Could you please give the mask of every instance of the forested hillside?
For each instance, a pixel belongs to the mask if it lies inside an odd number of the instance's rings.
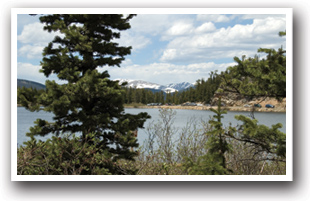
[[[126,92],[123,95],[126,104],[135,103],[140,103],[144,104],[153,103],[159,103],[163,104],[167,103],[174,104],[181,104],[187,102],[201,102],[206,104],[210,103],[213,97],[215,92],[218,88],[220,84],[221,80],[220,76],[215,72],[211,72],[210,77],[206,80],[202,78],[196,81],[195,86],[183,91],[179,92],[170,93],[166,93],[162,91],[157,91],[146,89],[124,88]]]
[[[31,88],[39,90],[41,89],[45,89],[45,85],[41,84],[40,83],[28,80],[21,79],[17,79],[17,87],[20,88],[24,87],[27,88]]]

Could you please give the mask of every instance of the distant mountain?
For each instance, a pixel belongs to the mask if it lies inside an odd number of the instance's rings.
[[[42,84],[37,82],[27,80],[21,79],[17,79],[17,87],[19,87],[34,88],[40,90],[40,89],[44,89],[46,88],[45,85]]]
[[[148,89],[154,92],[159,91],[163,91],[166,93],[173,93],[177,91],[181,91],[189,89],[190,87],[194,87],[194,85],[188,82],[177,83],[173,83],[166,85],[162,85],[145,81],[139,80],[120,79],[115,79],[118,80],[120,84],[127,82],[127,87],[129,87],[141,89],[141,88]]]
[[[166,93],[173,93],[177,91],[181,91],[191,88],[189,87],[194,87],[194,85],[188,82],[177,83],[173,83],[166,85],[162,85],[145,81],[139,80],[119,79],[115,79],[118,80],[120,84],[127,82],[127,87],[129,87],[141,89],[141,88],[148,89],[154,92],[157,92],[162,91]],[[21,87],[41,89],[45,89],[46,88],[43,84],[36,82],[28,80],[21,79],[17,79],[17,87]]]
[[[181,83],[172,83],[167,85],[167,87],[169,87],[175,89],[179,91],[181,91],[191,88],[189,87],[194,87],[194,85],[188,82],[183,82]]]
[[[177,90],[171,87],[158,84],[145,81],[139,80],[120,79],[115,79],[118,80],[120,84],[127,82],[127,85],[125,86],[140,89],[149,89],[153,91],[164,91],[166,93],[173,93],[179,90]]]

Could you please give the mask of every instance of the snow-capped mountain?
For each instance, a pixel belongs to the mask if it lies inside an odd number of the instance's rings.
[[[148,89],[161,90],[165,92],[166,93],[174,93],[174,92],[186,89],[190,87],[193,87],[193,85],[187,82],[173,84],[163,85],[158,84],[140,80],[119,79],[118,79],[115,79],[119,81],[119,84],[121,84],[125,82],[127,82],[127,87],[138,88],[138,89],[141,88]]]
[[[127,87],[138,88],[138,89],[141,88],[147,88],[156,89],[160,90],[162,87],[162,85],[157,84],[153,83],[140,80],[136,80],[122,79],[115,79],[119,81],[119,84],[124,84],[122,83],[127,82]]]
[[[188,82],[184,82],[180,83],[172,83],[167,85],[167,87],[169,87],[177,90],[180,91],[188,89],[191,87],[194,87],[194,85]]]

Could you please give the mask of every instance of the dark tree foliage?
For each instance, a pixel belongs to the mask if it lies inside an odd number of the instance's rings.
[[[175,100],[177,100],[179,104],[180,103],[189,102],[199,102],[206,103],[206,104],[210,103],[215,93],[219,86],[221,81],[221,77],[217,74],[217,71],[213,72],[211,72],[209,77],[206,81],[204,78],[200,79],[197,80],[194,87],[191,87],[191,88],[184,91],[179,92]]]
[[[224,168],[226,168],[226,163],[224,153],[229,150],[229,147],[224,135],[225,134],[225,130],[223,129],[223,125],[221,121],[222,118],[224,118],[223,114],[227,114],[227,111],[221,109],[221,97],[218,102],[218,106],[217,110],[216,110],[212,108],[210,110],[216,114],[213,117],[209,122],[212,127],[215,128],[206,134],[210,136],[207,143],[207,147],[209,150],[209,152],[207,152],[218,160],[220,165]]]
[[[277,50],[273,49],[261,48],[257,52],[266,54],[266,58],[260,59],[257,55],[253,58],[246,58],[246,56],[242,56],[242,58],[235,57],[234,59],[237,65],[227,68],[225,72],[221,76],[223,80],[220,87],[221,91],[225,91],[229,92],[238,93],[245,96],[252,97],[274,97],[280,100],[286,97],[286,51],[281,48]],[[280,32],[279,36],[283,36],[287,33],[283,32]]]
[[[43,89],[39,89],[39,90],[35,88],[29,87],[18,87],[17,92],[17,103],[23,105],[28,105],[29,103],[29,109],[32,108],[33,108],[32,112],[33,110],[34,112],[35,108],[39,109],[35,103],[35,102],[41,94],[45,92],[45,90]]]
[[[46,77],[53,73],[55,73],[61,79],[67,80],[69,82],[75,82],[89,70],[94,70],[100,66],[119,66],[121,62],[125,59],[124,56],[130,54],[131,47],[121,47],[111,39],[120,38],[120,33],[114,30],[125,30],[130,28],[129,20],[135,15],[130,15],[126,18],[122,15],[106,15],[84,15],[78,14],[76,15],[50,15],[40,17],[40,21],[45,24],[44,30],[57,32],[58,31],[65,36],[56,36],[54,40],[45,48],[43,54],[42,71]]]
[[[50,32],[58,32],[62,34],[55,37],[53,41],[44,48],[41,72],[47,77],[52,74],[56,74],[59,79],[66,81],[66,84],[58,84],[54,81],[45,81],[46,88],[45,92],[37,95],[33,94],[27,90],[19,90],[18,93],[22,104],[28,109],[32,111],[43,109],[46,111],[54,113],[54,122],[48,122],[42,119],[37,119],[34,126],[27,135],[31,137],[38,135],[44,136],[49,133],[53,133],[57,136],[65,134],[72,134],[81,135],[81,141],[85,143],[91,143],[96,144],[96,150],[100,150],[109,154],[109,160],[116,161],[119,159],[128,159],[132,160],[137,153],[130,148],[138,147],[138,143],[134,136],[132,131],[143,127],[144,122],[149,116],[145,113],[141,113],[134,115],[124,113],[124,105],[123,95],[125,91],[117,82],[109,79],[109,75],[107,71],[99,72],[97,67],[110,66],[120,66],[120,64],[131,51],[131,47],[122,47],[111,40],[121,37],[119,32],[130,28],[129,20],[135,15],[126,16],[113,14],[94,15],[72,14],[62,14],[60,15],[49,15],[40,17],[40,21],[45,24],[44,29]],[[107,167],[110,172],[115,172],[112,166]],[[88,138],[92,135],[92,139]]]
[[[286,134],[278,130],[282,128],[282,124],[278,123],[274,125],[270,128],[264,125],[258,124],[258,121],[242,115],[237,115],[235,118],[243,123],[236,128],[231,128],[232,132],[234,132],[234,135],[229,135],[230,138],[237,140],[253,148],[253,150],[256,150],[255,155],[257,155],[265,153],[266,157],[265,156],[264,160],[272,160],[285,162],[286,152]]]

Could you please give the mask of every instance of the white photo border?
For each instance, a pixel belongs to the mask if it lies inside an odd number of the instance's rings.
[[[12,8],[11,11],[11,97],[11,179],[13,181],[293,181],[293,9],[291,8]],[[91,175],[79,176],[41,175],[17,175],[17,106],[16,108],[17,100],[17,38],[17,14],[57,14],[78,14],[82,13],[103,14],[117,14],[121,13],[126,14],[204,14],[278,14],[286,14],[286,66],[286,91],[287,95],[286,100],[286,175],[152,175],[148,176],[144,175]]]

